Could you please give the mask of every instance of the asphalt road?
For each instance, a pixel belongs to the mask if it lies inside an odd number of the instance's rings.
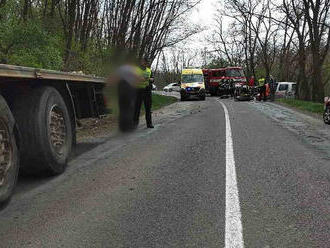
[[[65,174],[51,179],[21,179],[17,191],[10,205],[0,213],[0,247],[204,247],[237,247],[330,247],[330,160],[326,152],[311,144],[298,133],[281,123],[285,116],[278,120],[266,114],[270,109],[276,113],[278,107],[272,104],[236,102],[229,99],[208,98],[206,102],[190,101],[177,103],[155,113],[155,130],[147,130],[142,125],[136,133],[125,136],[107,138],[89,145],[90,149],[74,159]],[[226,124],[224,108],[219,101],[223,103],[228,111],[230,130]],[[330,133],[330,129],[324,128],[323,136]],[[228,223],[232,223],[239,228],[233,228]],[[238,198],[233,197],[236,191]]]

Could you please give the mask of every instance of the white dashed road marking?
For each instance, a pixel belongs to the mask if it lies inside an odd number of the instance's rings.
[[[223,102],[219,101],[223,108],[225,113],[226,131],[226,196],[225,219],[225,248],[244,248],[243,233],[241,219],[241,215],[237,182],[235,163],[232,136],[230,120],[228,110],[226,106]]]

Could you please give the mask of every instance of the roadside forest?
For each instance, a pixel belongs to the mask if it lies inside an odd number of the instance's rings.
[[[92,74],[103,75],[121,52],[125,51],[139,58],[143,57],[152,62],[164,48],[170,47],[187,38],[198,31],[198,28],[185,23],[190,10],[200,1],[188,0],[175,0],[171,1],[163,0],[0,0],[0,63],[4,63],[67,71],[81,71]]]
[[[199,27],[193,25],[189,20],[190,11],[202,0],[19,0],[0,0],[0,63],[10,64],[67,71],[82,71],[89,74],[104,75],[122,52],[132,54],[138,58],[144,57],[154,64],[162,73],[165,82],[178,81],[178,70],[185,65],[198,64],[204,67],[214,68],[228,66],[243,66],[248,77],[260,78],[272,75],[278,81],[294,81],[298,83],[297,98],[321,102],[323,97],[330,94],[330,0],[225,0],[221,1],[210,32],[205,42],[205,48],[198,51],[178,51],[172,53],[170,48],[201,31]]]
[[[218,14],[215,19],[216,27],[212,36],[209,40],[216,50],[216,57],[213,62],[213,66],[219,64],[244,66],[247,76],[258,78],[272,75],[278,81],[294,81],[298,83],[297,97],[302,100],[323,101],[324,96],[330,94],[330,58],[329,54],[330,40],[330,0],[282,0],[278,1],[266,0],[224,0],[222,7],[218,9]]]

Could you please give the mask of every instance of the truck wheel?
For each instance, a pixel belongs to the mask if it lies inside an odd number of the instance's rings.
[[[19,157],[14,131],[15,127],[15,123],[14,118],[6,102],[2,96],[0,96],[0,209],[6,206],[10,199],[16,184],[19,167]]]
[[[17,100],[14,104],[14,115],[20,129],[21,137],[21,141],[20,145],[21,151],[21,165],[22,171],[26,174],[36,174],[47,173],[53,175],[61,174],[65,170],[72,146],[73,140],[73,134],[70,116],[66,104],[58,91],[52,87],[42,87],[32,90],[31,93]]]

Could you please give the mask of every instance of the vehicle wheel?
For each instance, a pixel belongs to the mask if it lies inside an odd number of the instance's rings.
[[[19,167],[19,154],[16,142],[15,135],[15,121],[13,116],[6,102],[2,96],[0,96],[0,151],[1,155],[0,160],[0,209],[4,208],[10,200],[16,184]]]
[[[61,174],[65,170],[72,146],[73,140],[73,134],[69,112],[63,99],[58,91],[52,87],[42,87],[33,90],[30,94],[19,98],[14,104],[14,115],[20,129],[21,139],[19,146],[21,149],[21,164],[22,172],[29,174],[34,174],[47,173],[53,175]]]
[[[330,125],[330,106],[328,106],[325,111],[323,117],[325,123]]]
[[[212,97],[217,96],[217,90],[213,89],[211,91],[210,89],[210,94]]]

